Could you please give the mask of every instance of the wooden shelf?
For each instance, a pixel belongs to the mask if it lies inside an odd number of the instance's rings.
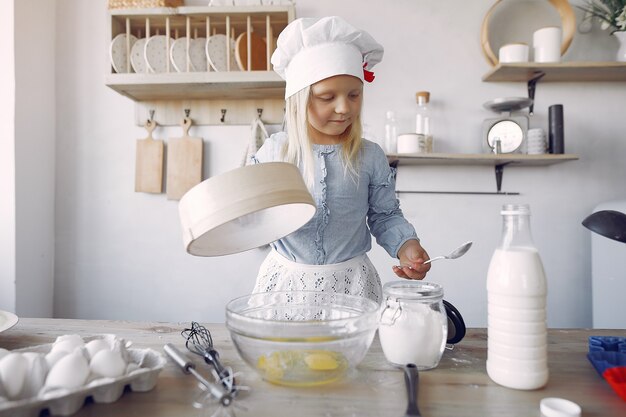
[[[295,5],[263,5],[259,6],[202,6],[171,8],[131,9],[110,9],[107,18],[107,38],[112,40],[120,34],[129,34],[141,39],[147,36],[162,35],[172,38],[207,38],[216,34],[225,35],[235,40],[253,32],[265,40],[264,52],[267,61],[262,70],[240,71],[233,58],[227,71],[216,71],[209,66],[202,72],[178,72],[171,61],[164,72],[155,73],[126,71],[131,68],[130,60],[126,62],[119,74],[109,61],[106,65],[105,85],[136,102],[136,120],[138,125],[143,125],[148,116],[160,125],[178,125],[183,114],[191,114],[195,124],[209,125],[248,124],[255,117],[262,116],[265,123],[275,124],[283,122],[285,82],[280,76],[270,69],[270,58],[276,46],[277,35],[295,18]],[[125,55],[120,52],[117,56],[137,56],[128,42]],[[161,52],[165,62],[169,62],[169,50],[165,47]],[[247,50],[248,63],[245,67],[249,69],[251,52]],[[233,48],[231,58],[237,52]]]
[[[233,71],[229,72],[211,72],[144,74],[131,73],[127,74],[110,74],[106,76],[106,85],[119,93],[136,101],[161,100],[174,100],[221,99],[264,99],[271,98],[284,99],[285,83],[274,71]]]
[[[403,165],[407,166],[426,165],[432,166],[436,165],[443,166],[465,166],[469,165],[478,166],[492,166],[495,168],[496,192],[476,191],[417,191],[413,190],[397,191],[397,193],[455,194],[492,195],[520,195],[516,192],[502,192],[502,183],[504,167],[509,166],[546,166],[569,161],[578,160],[579,156],[572,154],[543,154],[539,155],[517,154],[455,154],[432,153],[428,154],[392,154],[386,155],[391,166],[396,167]]]
[[[545,74],[540,80],[544,82],[600,81],[610,82],[621,81],[626,81],[626,62],[577,62],[543,63],[527,62],[529,63],[515,63],[499,64],[483,76],[482,80],[488,82],[516,82],[520,81],[527,82],[541,74]]]
[[[578,155],[570,154],[542,154],[538,155],[518,154],[455,154],[431,153],[429,154],[391,154],[387,156],[389,162],[393,165],[472,165],[495,166],[513,165],[520,166],[545,166],[579,159]]]

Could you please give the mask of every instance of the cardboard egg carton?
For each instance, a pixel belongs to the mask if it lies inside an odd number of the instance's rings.
[[[38,417],[42,411],[48,410],[50,416],[69,416],[80,410],[89,396],[96,404],[105,404],[115,402],[124,394],[125,387],[129,386],[131,391],[138,392],[150,391],[156,385],[158,376],[166,363],[166,358],[160,353],[152,349],[141,349],[128,347],[126,349],[129,367],[127,373],[122,376],[114,378],[106,377],[91,377],[84,386],[70,389],[61,388],[49,389],[42,388],[36,396],[28,398],[15,400],[0,400],[0,417]],[[52,343],[12,351],[21,353],[32,352],[45,354],[51,351]],[[83,338],[85,342],[97,339],[103,339],[113,346],[114,341],[120,340],[117,336],[109,334]]]

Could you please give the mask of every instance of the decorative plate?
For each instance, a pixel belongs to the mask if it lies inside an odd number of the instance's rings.
[[[137,40],[133,46],[131,50],[131,64],[133,68],[136,73],[147,73],[148,69],[144,55],[144,52],[146,41],[145,37]]]
[[[170,50],[170,58],[174,67],[177,72],[187,72],[187,65],[186,42],[186,38],[182,37],[175,40],[172,44]],[[194,64],[190,61],[190,66],[189,71],[196,71]],[[191,43],[190,48],[191,50]]]
[[[250,32],[251,48],[251,70],[267,70],[267,65],[266,44],[265,40],[254,32]],[[241,71],[247,70],[247,54],[247,50],[248,40],[247,33],[243,32],[237,37],[236,44],[236,59],[238,67]]]
[[[110,45],[110,57],[111,63],[116,73],[126,73],[130,72],[127,65],[128,59],[126,45],[127,35],[124,33],[117,35],[112,41]],[[130,44],[131,50],[137,39],[134,35],[130,35]]]
[[[210,62],[211,67],[216,71],[227,71],[227,65],[226,61],[227,53],[227,43],[230,50],[230,71],[239,71],[235,56],[235,42],[233,39],[229,38],[222,34],[210,36],[206,44],[206,54]]]
[[[18,322],[18,318],[15,314],[8,312],[0,310],[0,332],[7,330],[14,326]]]
[[[144,52],[144,56],[148,67],[148,71],[154,73],[162,73],[167,72],[167,68],[169,57],[167,46],[167,36],[162,35],[151,36],[145,45]],[[174,43],[174,39],[170,38],[170,45]]]
[[[205,72],[208,68],[207,56],[205,51],[207,40],[206,38],[197,38],[191,40],[189,53],[191,62],[196,71],[200,71]]]

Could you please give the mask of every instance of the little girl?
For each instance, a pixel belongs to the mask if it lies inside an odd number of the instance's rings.
[[[362,128],[360,115],[363,99],[363,81],[373,81],[373,73],[368,70],[382,59],[383,49],[367,32],[356,29],[339,17],[326,17],[321,19],[303,18],[291,22],[280,35],[271,61],[276,72],[286,80],[286,131],[271,136],[253,158],[254,163],[285,161],[298,165],[317,206],[315,216],[299,230],[271,244],[272,250],[261,265],[254,291],[299,290],[329,291],[363,296],[381,302],[381,279],[366,254],[371,248],[371,235],[393,257],[399,259],[401,267],[392,267],[397,276],[410,279],[423,279],[431,266],[422,263],[430,257],[420,244],[413,227],[404,218],[395,194],[395,176],[380,145],[361,138]]]

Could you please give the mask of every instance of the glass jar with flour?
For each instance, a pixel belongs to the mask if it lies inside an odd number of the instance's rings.
[[[401,365],[413,363],[421,370],[431,369],[437,366],[445,349],[447,334],[447,317],[443,303],[443,289],[439,284],[416,281],[393,281],[385,284],[383,288],[383,304],[379,326],[379,336],[384,354],[388,361],[394,364]]]

